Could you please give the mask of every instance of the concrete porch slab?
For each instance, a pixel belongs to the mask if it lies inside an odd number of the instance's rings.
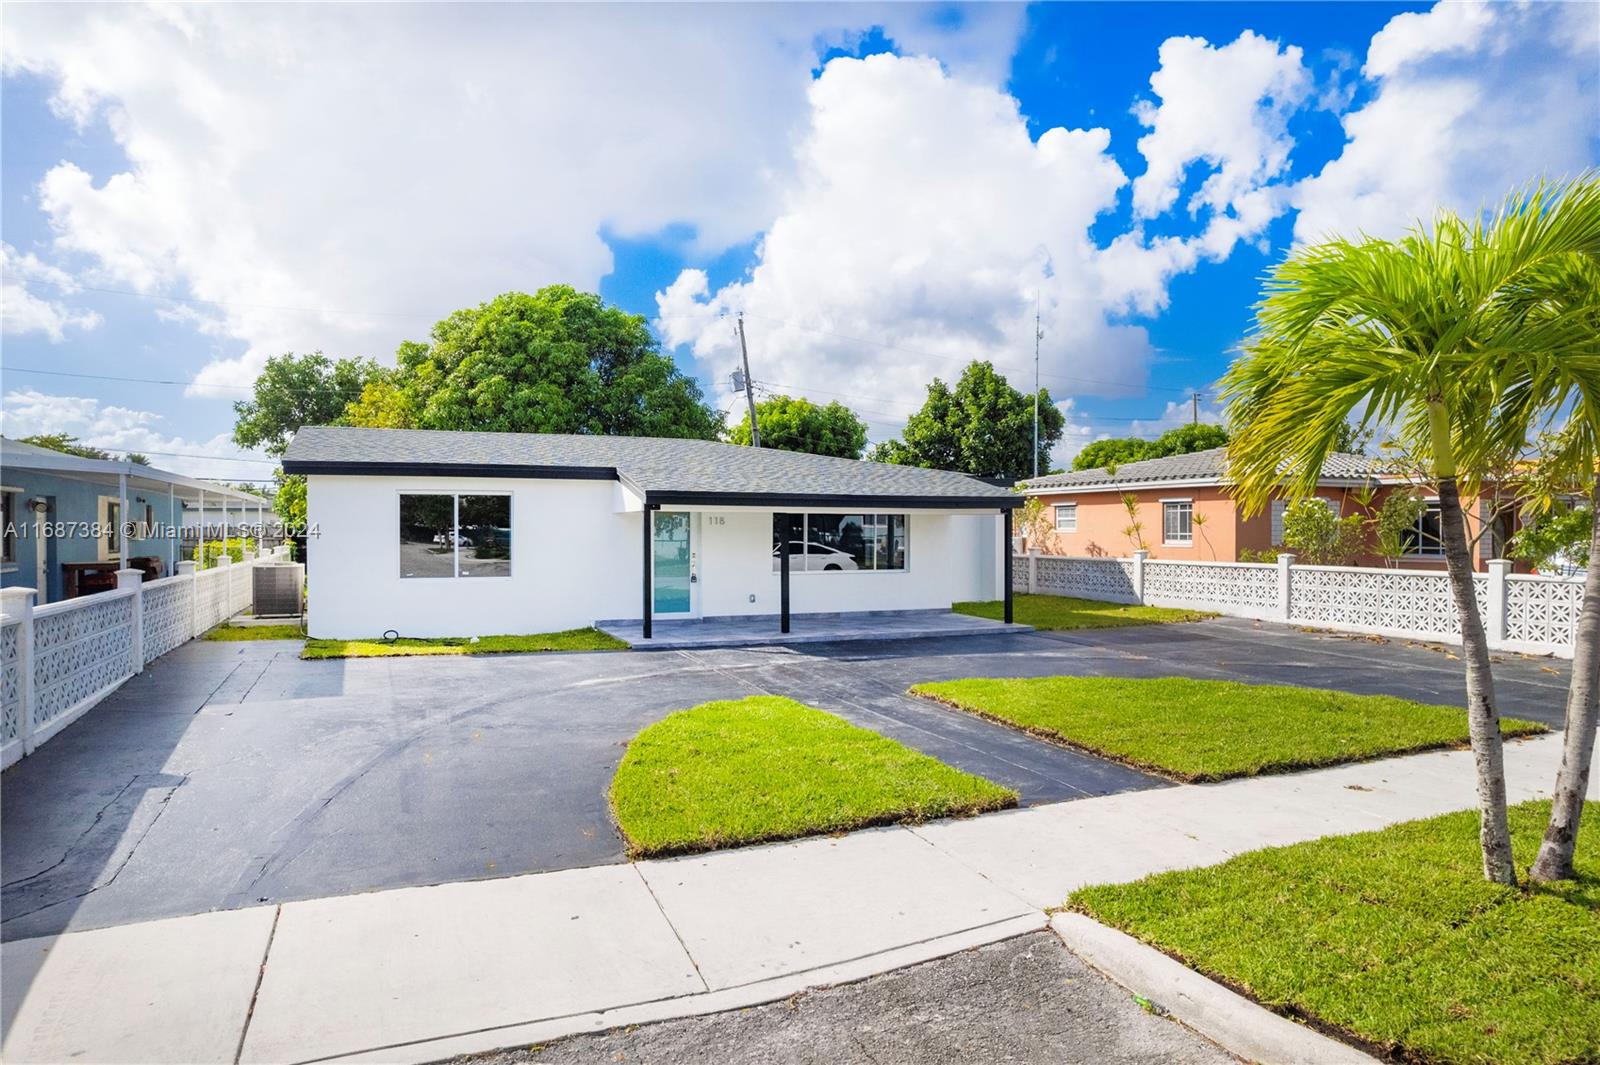
[[[910,639],[914,638],[976,636],[1032,632],[1031,625],[1010,624],[942,610],[792,614],[790,633],[781,633],[777,615],[713,617],[689,620],[655,620],[651,639],[643,639],[642,624],[639,620],[597,621],[596,627],[640,650],[686,650],[770,645]]]

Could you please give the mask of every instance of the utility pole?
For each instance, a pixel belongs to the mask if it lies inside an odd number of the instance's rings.
[[[1194,392],[1192,395],[1192,424],[1198,425],[1198,411],[1199,407],[1200,393]]]
[[[761,447],[754,396],[754,388],[750,373],[747,347],[743,322],[742,310],[738,315],[737,327],[741,348],[745,391],[747,399],[751,429],[752,445],[757,448]]]
[[[1040,296],[1036,289],[1035,348],[1035,379],[1033,421],[1033,459],[1032,463],[1033,477],[1039,477],[1039,403],[1040,383],[1039,379],[1040,343],[1043,334],[1040,324]]]

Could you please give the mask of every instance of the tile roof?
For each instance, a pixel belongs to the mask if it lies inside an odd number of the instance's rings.
[[[658,501],[670,496],[749,496],[749,502],[846,497],[938,505],[1013,507],[1021,502],[1018,493],[961,473],[892,465],[699,440],[585,435],[434,431],[321,426],[300,429],[284,454],[284,470],[290,473],[407,474],[462,474],[519,476],[614,477]]]
[[[1225,480],[1226,448],[1215,448],[1181,455],[1123,463],[1117,466],[1114,473],[1102,468],[1048,475],[1020,482],[1025,489],[1073,489],[1175,481],[1221,483]],[[1336,452],[1329,455],[1323,465],[1321,479],[1335,481],[1360,481],[1379,475],[1382,471],[1379,460],[1365,455]]]

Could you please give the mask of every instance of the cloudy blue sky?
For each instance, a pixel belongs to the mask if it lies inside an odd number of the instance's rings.
[[[1188,417],[1190,392],[1209,391],[1247,327],[1260,273],[1294,244],[1333,232],[1393,233],[1442,205],[1470,212],[1537,176],[1570,174],[1600,161],[1600,7],[1592,4],[1074,4],[1025,6],[816,5],[9,7],[3,30],[3,432],[63,431],[194,474],[265,477],[272,466],[229,445],[232,409],[267,356],[287,349],[391,359],[401,339],[422,339],[438,317],[507,290],[570,282],[653,319],[664,345],[720,408],[731,409],[732,313],[746,314],[755,377],[768,389],[848,402],[881,438],[896,434],[931,378],[989,358],[1025,388],[1031,381],[1035,308],[1043,318],[1042,382],[1068,415],[1061,460],[1097,436],[1155,432]]]

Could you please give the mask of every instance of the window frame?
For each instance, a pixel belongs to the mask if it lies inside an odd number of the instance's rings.
[[[816,573],[903,574],[911,572],[912,553],[910,549],[910,511],[790,511],[784,512],[772,511],[774,527],[779,513],[784,513],[791,519],[798,517],[800,521],[800,543],[805,550],[790,553],[790,575]],[[863,532],[876,527],[871,518],[889,518],[891,526],[893,517],[903,517],[903,532],[900,545],[905,564],[897,568],[866,567],[860,566],[850,570],[842,569],[830,571],[821,567],[813,569],[809,564],[809,558],[831,554],[833,550],[824,544],[816,544],[809,537],[810,524],[812,516],[823,517],[839,517],[860,516],[863,520]],[[781,571],[781,557],[776,553],[777,543],[772,543],[772,571],[775,575]],[[786,530],[791,544],[795,542],[792,530]],[[801,565],[795,566],[795,559],[801,560]],[[822,548],[814,552],[812,546]]]
[[[1161,499],[1162,515],[1162,547],[1192,548],[1194,541],[1193,522],[1194,502],[1192,498],[1181,498]],[[1188,538],[1176,540],[1171,538],[1168,520],[1169,508],[1184,508],[1177,513],[1188,512]]]
[[[1445,556],[1442,537],[1442,506],[1438,497],[1423,497],[1424,508],[1411,531],[1415,534],[1415,538],[1400,557],[1417,559],[1442,560]],[[1439,531],[1438,536],[1434,537],[1434,548],[1429,550],[1421,549],[1424,543],[1425,535],[1423,524],[1430,513],[1437,516],[1436,525]]]
[[[1078,503],[1074,501],[1053,504],[1054,512],[1054,528],[1056,532],[1063,532],[1074,533],[1078,531]],[[1063,517],[1070,517],[1070,524],[1063,525]]]
[[[394,529],[397,533],[395,564],[396,579],[404,581],[469,580],[508,580],[516,576],[515,561],[517,552],[513,549],[516,524],[515,490],[497,491],[433,490],[409,488],[400,488],[395,491]],[[442,496],[451,498],[451,523],[447,533],[451,544],[452,573],[448,574],[427,574],[409,575],[404,572],[399,550],[405,542],[399,536],[403,499],[407,496]],[[461,572],[460,516],[462,496],[481,497],[485,496],[502,497],[507,500],[508,527],[511,531],[508,537],[508,572],[501,574],[469,575],[464,577]]]
[[[8,571],[17,568],[18,527],[17,522],[17,507],[21,491],[9,488],[0,488],[0,566],[6,567]]]

